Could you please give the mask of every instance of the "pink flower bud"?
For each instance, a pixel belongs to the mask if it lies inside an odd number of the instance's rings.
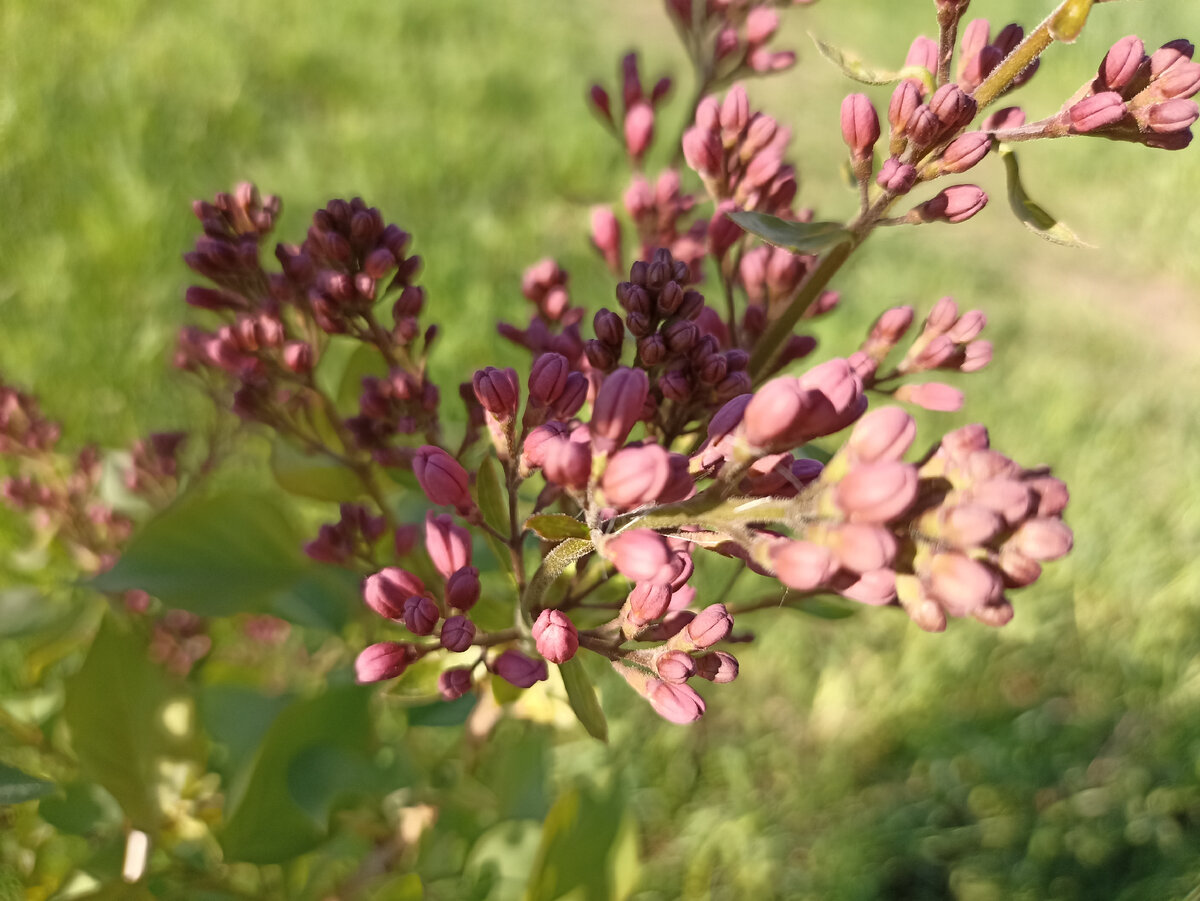
[[[556,421],[552,421],[538,426],[530,431],[524,442],[521,463],[527,469],[534,469],[539,468],[543,465],[548,443],[557,438],[565,436],[568,432],[567,424]]]
[[[440,634],[440,640],[442,647],[452,652],[462,652],[467,650],[473,643],[476,633],[475,624],[465,616],[458,615],[447,618],[443,624]]]
[[[960,223],[971,218],[984,208],[988,199],[987,194],[975,185],[957,185],[945,189],[930,200],[913,209],[910,214],[916,217],[917,221],[925,222],[942,221],[953,223]]]
[[[691,645],[698,649],[704,649],[725,639],[729,634],[733,625],[733,618],[728,612],[724,604],[714,604],[705,608],[689,623],[686,630]]]
[[[918,480],[916,467],[899,462],[865,463],[854,467],[839,481],[834,490],[835,502],[851,521],[882,524],[897,518],[911,506],[917,496]]]
[[[683,684],[697,672],[697,666],[692,657],[684,651],[668,649],[655,659],[655,668],[659,676],[668,683]]]
[[[623,576],[635,582],[648,582],[665,585],[669,584],[673,576],[671,569],[671,554],[664,538],[654,531],[647,529],[630,529],[607,541],[603,549],[605,555]]]
[[[1083,98],[1068,109],[1072,133],[1083,134],[1113,125],[1125,118],[1127,111],[1124,100],[1120,94],[1114,91],[1108,91]]]
[[[548,671],[545,661],[532,659],[517,651],[511,649],[505,651],[492,661],[491,668],[494,673],[518,688],[528,688],[537,682],[547,680]]]
[[[718,651],[704,654],[694,659],[696,674],[700,677],[718,684],[728,683],[736,680],[739,670],[738,660],[732,655],[723,651]]]
[[[582,407],[586,401],[589,390],[589,383],[587,378],[582,372],[574,371],[567,376],[562,393],[551,407],[551,413],[556,419],[565,420],[574,416]]]
[[[579,645],[577,629],[572,621],[562,611],[549,609],[542,611],[533,625],[532,632],[539,653],[550,662],[561,664],[574,657]]]
[[[906,57],[905,66],[918,66],[924,68],[931,73],[936,73],[937,69],[938,49],[937,43],[931,39],[923,35],[913,39]]]
[[[670,460],[668,452],[659,446],[651,444],[638,447],[625,448],[617,452],[609,461],[601,480],[601,486],[606,502],[619,509],[628,509],[656,501],[666,485],[670,474]]]
[[[982,123],[981,130],[989,132],[1017,128],[1025,123],[1025,115],[1019,107],[1007,107],[990,114]]]
[[[1173,66],[1153,83],[1153,91],[1160,97],[1164,99],[1186,99],[1195,95],[1200,89],[1200,64],[1192,62],[1181,61]]]
[[[1194,45],[1184,39],[1177,39],[1164,45],[1150,56],[1150,69],[1152,78],[1159,78],[1175,66],[1192,59],[1194,52]]]
[[[996,512],[980,504],[966,503],[955,506],[938,508],[921,518],[920,529],[952,546],[964,550],[981,546],[992,539],[1004,526],[1004,522]]]
[[[854,573],[863,573],[887,567],[893,562],[897,549],[896,541],[891,532],[878,526],[865,524],[844,524],[832,531],[830,537],[830,547],[841,566]]]
[[[929,102],[929,107],[942,125],[945,131],[955,131],[965,126],[974,118],[977,108],[976,101],[955,83],[947,83],[936,90]]]
[[[438,691],[443,700],[450,701],[455,700],[470,692],[472,684],[472,668],[461,667],[448,669],[439,674],[438,681]]]
[[[578,490],[586,487],[589,481],[592,465],[592,455],[588,445],[565,437],[557,437],[547,442],[542,467],[543,474],[548,482],[564,487]]]
[[[1065,508],[1069,500],[1069,494],[1067,486],[1061,480],[1047,475],[1027,480],[1025,484],[1034,493],[1036,500],[1036,515],[1040,517],[1049,517],[1058,516]]]
[[[749,44],[755,46],[764,44],[774,35],[779,25],[779,18],[777,13],[768,7],[762,6],[756,6],[751,9],[746,19],[746,39]]]
[[[720,128],[720,103],[715,96],[710,95],[702,99],[696,108],[695,119],[696,126],[702,130],[717,133]]]
[[[832,434],[851,424],[865,412],[867,404],[862,381],[846,359],[834,358],[809,370],[799,377],[797,383],[800,389],[812,391],[817,395],[815,405],[806,420],[806,439]]]
[[[1073,547],[1073,533],[1060,519],[1044,518],[1027,520],[1017,531],[1012,539],[1015,548],[1026,557],[1039,562],[1054,560],[1066,555]]]
[[[736,84],[728,92],[721,106],[719,114],[719,121],[722,131],[729,135],[738,136],[747,126],[749,119],[749,102],[745,89],[740,84]],[[766,12],[770,16],[775,16],[773,12],[759,8],[751,11],[748,22],[755,17],[756,13]],[[752,37],[748,37],[749,43],[758,43]]]
[[[840,595],[857,602],[875,606],[883,606],[892,602],[896,597],[896,573],[887,567],[866,572],[858,576],[848,573],[841,574],[835,581],[834,586]]]
[[[299,341],[290,341],[285,344],[283,351],[283,358],[285,366],[293,373],[304,374],[312,370],[314,357],[312,348],[307,342]]]
[[[614,272],[619,272],[622,268],[621,245],[621,228],[618,220],[610,207],[601,205],[591,208],[591,235],[594,245],[605,261],[606,265]]]
[[[368,577],[363,583],[363,595],[365,603],[381,617],[395,621],[402,620],[405,601],[410,597],[425,594],[425,587],[418,577],[398,567],[388,567]]]
[[[905,133],[906,127],[914,111],[921,106],[921,93],[915,81],[911,79],[904,79],[898,84],[891,97],[888,110],[888,119],[894,136],[899,136]]]
[[[654,584],[647,582],[639,582],[630,593],[622,609],[622,621],[628,625],[626,631],[628,636],[632,636],[644,626],[664,616],[667,612],[672,599],[672,591],[669,584]]]
[[[1144,44],[1136,35],[1129,35],[1114,43],[1105,56],[1099,68],[1098,76],[1102,85],[1109,90],[1118,91],[1131,82],[1146,59]]]
[[[639,101],[627,110],[624,122],[624,133],[627,152],[633,159],[638,160],[643,156],[653,140],[655,119],[652,107],[646,101]]]
[[[633,427],[640,418],[649,393],[649,381],[645,370],[621,367],[606,376],[595,398],[590,426],[596,452],[608,453],[624,443]]]
[[[455,524],[452,516],[445,514],[435,515],[430,510],[425,517],[425,544],[427,553],[436,569],[447,579],[454,573],[471,563],[471,537],[468,530]]]
[[[796,540],[777,543],[771,550],[771,560],[780,581],[788,587],[798,591],[811,591],[826,585],[837,570],[838,565],[828,548],[808,541]]]
[[[941,161],[941,170],[946,173],[962,173],[972,168],[984,158],[991,149],[993,140],[990,134],[981,131],[963,133],[951,142],[943,153]]]
[[[406,599],[403,608],[403,620],[407,629],[415,635],[427,635],[432,633],[440,617],[440,613],[436,604],[430,599],[426,597],[413,596]]]
[[[877,113],[866,95],[858,93],[846,96],[841,107],[841,127],[843,139],[849,148],[853,159],[857,161],[864,161],[871,157],[874,146],[880,135],[880,127]]]
[[[753,447],[768,451],[785,450],[803,443],[806,420],[817,404],[815,392],[803,390],[796,378],[782,377],[769,381],[753,395],[745,406],[742,418],[742,431],[748,443]]]
[[[931,411],[952,412],[959,410],[962,406],[964,398],[962,392],[948,385],[940,383],[925,383],[921,384],[906,384],[899,387],[893,395],[899,400],[910,403]]]
[[[907,193],[916,182],[918,175],[917,169],[913,165],[900,162],[895,156],[884,161],[876,178],[876,184],[893,194],[901,195]]]
[[[645,687],[645,696],[655,711],[667,721],[677,724],[688,724],[697,720],[704,714],[706,708],[703,700],[689,685],[677,685],[656,679],[649,679]]]
[[[1200,116],[1200,107],[1195,101],[1183,99],[1172,99],[1150,106],[1146,112],[1146,120],[1150,129],[1156,133],[1167,134],[1187,130]]]
[[[474,506],[468,487],[469,478],[465,470],[457,460],[440,447],[425,445],[419,448],[412,462],[414,474],[430,502],[436,505],[452,505],[462,511]]]
[[[1042,568],[1040,564],[1021,553],[1014,548],[1012,542],[1007,542],[1002,546],[999,561],[999,566],[1003,576],[1006,587],[1017,588],[1028,586],[1036,581],[1040,577]]]
[[[847,442],[847,448],[851,459],[863,463],[873,463],[900,460],[911,445],[916,436],[916,423],[910,415],[899,407],[885,407],[867,413],[855,425]]]
[[[553,404],[559,397],[565,388],[567,377],[571,370],[568,360],[559,353],[544,353],[533,362],[528,380],[529,397],[531,403],[546,406]]]
[[[448,606],[460,610],[466,611],[472,608],[480,597],[481,589],[478,569],[472,566],[465,566],[453,572],[447,580],[445,588],[445,598]]]
[[[927,105],[922,105],[913,110],[906,124],[904,132],[905,136],[915,144],[921,146],[926,146],[932,144],[937,135],[945,130],[935,114]]]
[[[967,616],[981,607],[998,601],[1003,587],[998,573],[989,567],[958,553],[941,553],[935,555],[930,563],[927,587],[930,596],[941,604],[951,616]]]
[[[393,642],[380,642],[366,647],[358,655],[355,662],[356,679],[359,684],[367,684],[396,678],[404,672],[407,667],[415,658],[414,648],[408,644]]]

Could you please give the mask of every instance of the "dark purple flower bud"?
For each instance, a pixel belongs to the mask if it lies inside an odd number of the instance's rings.
[[[367,647],[358,654],[355,663],[356,680],[360,684],[367,684],[392,679],[400,676],[415,658],[414,648],[408,644],[393,642],[380,642]]]
[[[443,700],[450,701],[456,700],[469,692],[472,686],[472,669],[465,667],[448,669],[439,674],[438,681],[438,691]]]
[[[955,83],[947,83],[936,90],[929,102],[929,107],[941,124],[945,131],[956,131],[969,123],[975,116],[978,103]]]
[[[690,655],[683,651],[667,649],[655,659],[655,669],[663,681],[676,684],[683,684],[697,672],[696,663]]]
[[[624,324],[620,316],[608,309],[601,309],[594,315],[593,326],[597,340],[614,349],[618,349],[622,346],[624,339]]]
[[[455,524],[453,518],[448,514],[435,515],[430,510],[425,517],[425,544],[427,553],[436,569],[445,577],[449,578],[457,571],[469,565],[471,561],[471,537],[468,530]]]
[[[700,339],[700,331],[694,322],[685,320],[673,322],[662,331],[663,338],[667,346],[674,354],[687,355]]]
[[[562,611],[549,609],[542,611],[533,625],[532,632],[539,654],[551,662],[558,664],[564,663],[575,655],[579,645],[577,629],[572,621]]]
[[[986,205],[988,198],[986,193],[975,185],[956,185],[945,189],[929,201],[913,209],[909,215],[920,222],[945,221],[951,223],[960,223],[969,219],[979,212]]]
[[[651,679],[646,682],[645,695],[654,710],[665,719],[676,724],[688,724],[697,720],[704,714],[706,708],[703,700],[689,685],[677,685],[656,679]]]
[[[432,633],[440,617],[440,613],[437,606],[430,598],[415,596],[406,599],[403,609],[403,619],[405,626],[415,635],[428,635]]]
[[[661,375],[658,380],[658,386],[664,398],[681,403],[688,401],[691,397],[694,387],[690,378],[684,370],[677,368],[669,370]]]
[[[1090,96],[1072,105],[1068,111],[1072,133],[1083,134],[1118,123],[1126,116],[1127,112],[1124,99],[1118,92],[1109,91]]]
[[[657,303],[659,315],[674,315],[682,305],[685,293],[678,281],[673,280],[667,282],[660,292]]]
[[[475,372],[472,379],[472,386],[475,396],[484,408],[502,422],[507,422],[515,416],[520,401],[518,376],[513,368],[499,369],[489,366]]]
[[[664,537],[649,529],[630,529],[607,541],[602,549],[604,554],[621,574],[635,582],[647,582],[668,586],[673,576],[671,569],[671,554]]]
[[[724,604],[713,604],[701,611],[688,625],[686,631],[690,646],[696,649],[705,649],[725,639],[729,634],[733,626],[733,618],[728,612]]]
[[[957,174],[969,170],[982,160],[990,151],[993,141],[991,135],[981,131],[963,133],[951,142],[943,153],[941,161],[941,172]]]
[[[551,411],[556,418],[562,420],[568,419],[576,414],[586,401],[589,389],[588,379],[583,373],[575,371],[568,374],[562,393],[552,406]]]
[[[649,381],[645,370],[621,367],[606,376],[595,398],[590,426],[595,448],[599,453],[608,453],[624,443],[633,427],[640,418],[649,392]]]
[[[471,646],[475,638],[476,632],[475,624],[465,616],[458,615],[447,618],[443,624],[440,634],[441,646],[450,651],[458,653],[465,651]]]
[[[528,688],[537,682],[547,680],[548,671],[545,661],[532,659],[517,651],[511,649],[505,651],[492,661],[491,668],[494,673],[518,688]]]
[[[771,549],[770,556],[778,578],[786,586],[798,591],[811,591],[828,584],[838,568],[837,562],[828,548],[808,541],[798,540],[777,542]]]
[[[1111,91],[1119,91],[1132,81],[1146,59],[1144,44],[1136,35],[1129,35],[1114,43],[1105,56],[1099,68],[1098,75],[1101,85]]]
[[[463,566],[452,573],[447,580],[445,588],[445,599],[448,606],[460,610],[466,611],[471,609],[480,598],[481,588],[478,569],[472,566]]]
[[[206,310],[244,310],[247,306],[246,300],[240,296],[226,291],[198,286],[189,286],[185,295],[185,300],[189,305]]]
[[[570,369],[570,365],[566,357],[556,353],[544,353],[534,361],[528,380],[529,395],[531,403],[548,406],[555,402],[563,392]]]
[[[398,567],[388,567],[368,577],[363,584],[363,595],[365,603],[381,617],[395,621],[402,620],[404,604],[409,597],[425,594],[425,587],[418,577]]]
[[[846,96],[841,107],[841,127],[843,139],[851,151],[852,158],[857,164],[871,159],[874,146],[880,135],[880,128],[878,116],[868,97],[860,92]]]
[[[719,651],[701,655],[694,659],[697,675],[709,681],[719,684],[729,683],[736,679],[739,671],[739,665],[737,659],[732,655],[723,651]]]
[[[901,162],[894,156],[884,161],[876,178],[876,184],[893,194],[901,195],[907,193],[916,182],[918,175],[917,169],[913,165]]]
[[[469,478],[465,470],[456,459],[440,447],[425,444],[418,449],[412,463],[414,474],[430,502],[436,505],[452,505],[462,511],[474,506],[468,487]]]
[[[641,338],[637,341],[638,359],[646,366],[655,366],[667,358],[667,347],[662,335],[655,333]]]

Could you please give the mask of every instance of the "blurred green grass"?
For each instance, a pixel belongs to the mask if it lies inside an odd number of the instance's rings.
[[[611,750],[586,754],[629,778],[647,852],[642,898],[1168,898],[1186,895],[1200,869],[1200,494],[1198,341],[1200,149],[1171,154],[1081,139],[1020,148],[1027,188],[1097,248],[1072,251],[1038,242],[1006,213],[996,160],[983,166],[992,207],[967,225],[880,233],[838,282],[846,308],[821,329],[823,355],[848,352],[879,309],[902,302],[924,309],[945,292],[988,313],[995,364],[963,382],[969,401],[962,414],[923,417],[927,437],[970,420],[988,422],[996,445],[1026,463],[1049,462],[1071,486],[1076,551],[1018,599],[1017,620],[997,633],[966,622],[928,637],[885,609],[837,623],[763,613],[745,623],[760,633],[736,683],[708,690],[709,715],[691,730],[660,725],[619,685],[605,684],[606,709],[620,711]],[[683,62],[657,3],[561,4],[540,0],[265,7],[223,0],[202,5],[121,0],[95,5],[7,0],[0,14],[0,374],[35,391],[73,439],[121,445],[140,431],[181,426],[199,403],[166,368],[189,276],[179,260],[195,232],[187,202],[249,177],[286,201],[280,239],[299,238],[307,212],[334,196],[359,193],[416,236],[433,317],[443,324],[436,374],[461,380],[464,361],[519,362],[491,333],[494,319],[520,311],[519,272],[542,255],[556,255],[573,273],[577,299],[594,307],[609,300],[608,280],[586,246],[587,205],[618,197],[626,179],[620,158],[581,102],[589,82],[614,78],[618,54],[631,45],[643,50],[645,78]],[[837,104],[853,87],[811,50],[805,29],[887,66],[900,63],[912,33],[931,30],[929,4],[831,1],[791,13],[780,45],[799,47],[802,65],[785,77],[751,85],[751,99],[793,125],[804,200],[829,218],[849,213],[854,198],[838,185]],[[1017,102],[1043,114],[1086,79],[1110,42],[1135,30],[1151,45],[1200,31],[1200,12],[1190,0],[1100,5],[1076,46],[1055,48]],[[971,14],[1035,23],[1049,3],[976,1]],[[570,741],[562,757],[586,753]]]

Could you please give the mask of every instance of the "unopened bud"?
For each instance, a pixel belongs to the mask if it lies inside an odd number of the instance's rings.
[[[904,163],[893,156],[884,161],[876,178],[876,184],[893,194],[900,195],[907,193],[916,182],[919,173],[913,165]]]
[[[468,487],[469,478],[465,470],[456,459],[440,447],[425,445],[419,448],[413,459],[413,471],[422,489],[432,504],[439,505],[452,505],[461,510],[468,509],[474,506]]]
[[[445,588],[445,597],[447,605],[455,609],[466,611],[471,609],[479,599],[481,591],[481,587],[478,569],[472,566],[464,566],[451,574],[447,580]]]
[[[448,514],[435,515],[430,511],[426,513],[425,526],[425,543],[426,551],[434,566],[444,577],[449,578],[458,570],[469,565],[471,561],[471,536],[467,529],[455,524],[453,518]]]
[[[920,222],[944,221],[951,223],[961,223],[971,218],[984,208],[988,200],[987,194],[976,185],[956,185],[945,189],[933,198],[910,211],[909,216]]]
[[[1066,555],[1073,547],[1073,536],[1071,531],[1060,519],[1046,518],[1031,519],[1020,526],[1011,540],[1017,550],[1030,559],[1041,562],[1054,560]]]
[[[486,410],[502,422],[507,422],[515,416],[519,403],[519,383],[516,371],[512,368],[500,369],[489,366],[475,372],[472,379],[472,387],[475,396]]]
[[[709,681],[720,684],[731,682],[737,678],[739,667],[737,659],[732,655],[722,650],[701,655],[695,659],[696,675]]]
[[[627,152],[635,160],[640,160],[652,142],[654,134],[654,113],[652,107],[646,101],[639,101],[626,111],[624,123],[624,133]]]
[[[558,610],[547,609],[542,611],[533,625],[532,632],[539,654],[551,662],[558,664],[564,663],[575,655],[579,645],[577,629],[567,615]]]
[[[403,616],[404,604],[409,597],[425,594],[425,586],[418,577],[398,567],[388,567],[368,577],[363,583],[363,595],[365,603],[381,617],[399,622]]]
[[[658,533],[648,529],[630,529],[607,541],[602,551],[621,574],[635,582],[649,582],[668,586],[673,576],[671,569],[671,554],[664,538]]]
[[[469,692],[472,685],[472,669],[464,667],[447,669],[438,675],[438,687],[439,695],[446,701],[456,700]]]
[[[605,261],[606,265],[616,274],[621,271],[621,226],[610,206],[594,206],[591,212],[591,235],[593,243]]]
[[[1118,123],[1126,116],[1127,112],[1124,100],[1120,94],[1114,91],[1107,91],[1087,97],[1071,106],[1068,111],[1072,133],[1083,134]]]
[[[969,123],[974,117],[977,110],[977,102],[955,83],[947,83],[936,90],[929,102],[929,107],[947,132],[956,131]]]
[[[850,149],[852,157],[856,162],[862,162],[870,159],[874,146],[880,135],[880,127],[877,113],[866,94],[856,93],[846,96],[841,107],[841,127],[843,139]]]
[[[464,652],[471,646],[475,638],[476,630],[475,624],[465,616],[458,615],[447,618],[443,624],[440,634],[440,642],[442,647],[452,652]]]
[[[283,358],[285,366],[292,372],[298,374],[305,374],[312,370],[314,360],[312,347],[306,341],[288,341],[283,348]]]
[[[992,136],[983,131],[967,132],[953,140],[943,153],[940,167],[942,172],[955,174],[964,172],[972,168],[986,156],[992,147]]]
[[[1119,91],[1134,79],[1146,58],[1144,44],[1136,35],[1129,35],[1114,43],[1105,56],[1099,68],[1098,76],[1102,85],[1109,90]]]
[[[571,370],[569,362],[563,355],[556,353],[545,353],[538,357],[532,365],[528,379],[529,396],[531,403],[546,406],[553,404],[563,392],[567,377]]]
[[[998,601],[1003,587],[998,573],[989,567],[958,553],[942,553],[934,555],[930,564],[927,585],[930,596],[941,604],[951,616],[966,616],[983,606]]]
[[[690,655],[683,651],[668,649],[655,659],[655,668],[659,676],[666,682],[677,684],[683,684],[697,672],[696,663]]]
[[[778,578],[786,586],[798,591],[811,591],[826,585],[837,570],[838,565],[829,549],[809,541],[793,540],[777,543],[771,550],[771,560]]]
[[[733,618],[728,612],[724,604],[713,604],[701,611],[688,625],[686,631],[690,647],[696,649],[705,649],[725,639],[729,634],[733,625]]]
[[[660,446],[651,444],[638,447],[623,448],[610,458],[601,481],[601,488],[606,502],[620,509],[628,509],[656,501],[667,483],[670,473],[670,460],[668,452]]]
[[[406,599],[403,609],[403,620],[407,629],[415,635],[428,635],[432,633],[440,617],[440,613],[436,604],[430,598],[414,596]]]
[[[851,459],[863,463],[873,463],[900,460],[911,445],[916,436],[916,424],[914,419],[901,408],[892,406],[872,410],[856,423],[847,442],[847,448]]]
[[[667,721],[677,724],[688,724],[697,720],[704,714],[706,708],[703,700],[689,685],[677,685],[657,679],[649,679],[645,687],[645,696],[655,711]]]
[[[380,642],[368,646],[359,653],[355,661],[355,669],[356,679],[359,684],[367,684],[395,678],[402,674],[415,657],[413,647],[407,644],[394,642]]]
[[[847,475],[838,482],[834,492],[835,502],[846,515],[849,521],[882,524],[897,518],[911,506],[917,495],[918,479],[916,467],[899,462],[881,462],[864,464],[853,467]]]
[[[529,688],[537,682],[547,680],[548,671],[545,661],[532,659],[513,649],[505,651],[492,661],[491,668],[494,673],[518,688]]]
[[[633,427],[640,418],[649,392],[649,381],[645,370],[622,367],[607,375],[596,396],[590,426],[594,444],[598,452],[607,453],[624,443]]]

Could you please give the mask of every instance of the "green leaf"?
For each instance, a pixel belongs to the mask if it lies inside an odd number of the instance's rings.
[[[273,499],[267,496],[227,494],[183,499],[149,522],[135,537],[114,568],[94,579],[91,584],[100,591],[114,592],[140,588],[161,599],[169,607],[186,609],[203,616],[223,616],[245,611],[266,612],[276,597],[308,574],[312,567],[300,552],[301,538]]]
[[[305,450],[297,447],[283,438],[276,438],[272,445],[270,464],[276,482],[285,490],[294,495],[320,500],[337,502],[353,500],[363,494],[363,485],[355,472],[330,454]]]
[[[507,546],[505,545],[488,532],[484,532],[483,535],[485,541],[500,567],[511,577],[515,574],[514,566],[510,552]]]
[[[607,742],[607,725],[605,717],[597,698],[595,690],[580,658],[576,655],[559,666],[570,705],[583,726],[591,736],[603,742]]]
[[[559,541],[569,538],[587,539],[590,535],[587,525],[583,522],[565,514],[539,514],[529,517],[525,522],[523,528],[534,531],[542,540],[553,541]]]
[[[293,800],[318,827],[324,828],[334,810],[364,796],[377,792],[381,794],[390,788],[381,782],[382,775],[359,749],[352,750],[326,745],[319,745],[300,750],[291,761],[287,770],[287,789]]]
[[[485,523],[502,535],[509,535],[509,522],[507,500],[500,473],[499,462],[489,453],[481,462],[476,479],[477,502],[483,516]]]
[[[206,734],[216,743],[224,748],[218,768],[228,781],[236,778],[244,765],[248,764],[271,723],[294,699],[288,695],[268,696],[248,686],[229,684],[208,684],[200,687],[197,698],[199,715]]]
[[[927,92],[932,92],[934,85],[934,75],[922,66],[907,66],[895,71],[870,67],[854,54],[842,50],[818,38],[810,33],[810,37],[823,57],[834,64],[847,76],[862,83],[874,85],[883,85],[896,83],[906,78],[915,78],[923,83]]]
[[[1010,206],[1019,220],[1036,235],[1053,243],[1076,247],[1089,247],[1073,231],[1038,204],[1029,198],[1021,182],[1018,162],[1014,151],[1006,145],[1000,144],[999,153],[1005,165],[1007,180],[1007,190]]]
[[[742,211],[727,212],[729,218],[742,228],[769,243],[799,254],[813,254],[832,248],[851,240],[851,235],[840,222],[797,222],[758,212]]]
[[[817,596],[793,599],[785,599],[784,607],[818,618],[832,620],[844,619],[855,615],[859,612],[860,606],[837,598]]]
[[[111,617],[105,617],[81,669],[66,682],[63,716],[71,732],[71,743],[85,773],[112,794],[136,828],[154,832],[161,818],[156,789],[159,777],[161,759],[179,755],[182,737],[171,733],[162,715],[174,696],[162,669],[149,662],[146,643],[134,634],[122,630]]]
[[[358,409],[362,388],[362,380],[366,377],[384,378],[388,375],[387,363],[377,349],[371,345],[359,343],[357,350],[351,355],[342,372],[336,395],[337,406],[339,410],[350,412]]]
[[[282,862],[316,847],[327,835],[328,824],[314,815],[330,808],[342,792],[361,788],[362,772],[358,767],[346,767],[345,780],[339,777],[337,768],[326,767],[333,749],[360,758],[372,738],[367,706],[371,693],[368,687],[351,686],[329,690],[317,698],[295,701],[278,714],[267,731],[245,778],[231,789],[228,820],[218,837],[228,859],[261,864]],[[295,795],[297,782],[305,778],[306,767],[312,767],[314,786]]]
[[[31,776],[18,769],[0,763],[0,807],[21,803],[42,798],[54,793],[56,789],[54,783]]]
[[[80,780],[61,787],[61,795],[48,798],[39,803],[38,816],[61,833],[72,835],[85,836],[115,827],[122,818],[121,810],[111,797],[92,781]]]
[[[0,590],[0,638],[17,638],[39,632],[60,620],[67,613],[63,605],[57,604],[42,592],[32,587],[22,586]]]
[[[272,597],[270,605],[272,613],[297,625],[336,633],[341,631],[349,617],[349,612],[361,603],[359,575],[347,570],[326,566],[312,566],[286,588]]]
[[[410,726],[444,727],[453,727],[461,725],[466,721],[479,698],[472,692],[452,701],[440,701],[408,708],[406,712]]]
[[[581,901],[618,901],[628,894],[620,889],[629,883],[629,873],[617,873],[618,863],[630,869],[626,841],[620,841],[622,834],[632,827],[625,810],[623,799],[616,790],[603,794],[595,790],[577,788],[569,790],[559,797],[545,819],[541,843],[527,888],[526,901],[556,901],[566,895]]]

